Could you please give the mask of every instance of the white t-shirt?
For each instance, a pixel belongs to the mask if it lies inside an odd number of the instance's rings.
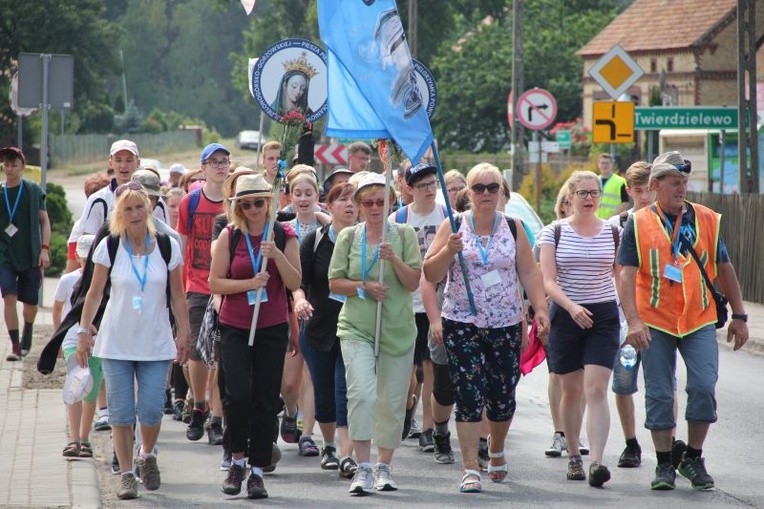
[[[167,269],[171,271],[181,265],[182,261],[179,244],[171,238],[171,253],[170,266],[166,266],[158,246],[154,245],[150,252],[145,287],[143,293],[126,249],[121,243],[115,257],[114,266],[111,272],[111,291],[98,334],[95,339],[94,357],[122,360],[151,361],[174,359],[176,355],[176,348],[173,340],[166,299],[166,289]],[[110,263],[107,245],[107,237],[98,244],[93,257],[94,263],[109,267]],[[144,274],[144,256],[133,256],[133,262],[139,274]],[[143,297],[140,311],[134,309],[133,302],[137,296]]]
[[[66,243],[76,242],[83,233],[82,224],[82,217],[79,217],[74,223],[69,237]]]
[[[62,313],[62,317],[65,317],[71,309],[71,297],[73,292],[73,288],[82,277],[82,272],[81,268],[63,275],[60,279],[55,291],[54,297],[54,301],[64,302],[64,305]]]
[[[114,193],[110,184],[90,195],[83,210],[80,220],[81,234],[91,234],[96,235],[99,229],[108,219],[114,206],[115,198]]]
[[[415,230],[422,260],[426,253],[434,238],[438,228],[444,220],[446,216],[441,205],[435,203],[433,210],[428,215],[422,215],[413,211],[411,205],[407,207],[405,223],[411,225]],[[421,296],[421,292],[418,287],[412,294],[413,302],[413,309],[415,313],[424,313],[425,311]],[[396,216],[399,212],[394,212],[389,217],[389,221],[396,222]]]

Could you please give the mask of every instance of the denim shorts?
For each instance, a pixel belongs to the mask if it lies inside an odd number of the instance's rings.
[[[93,387],[83,400],[92,403],[96,403],[100,390],[101,383],[103,378],[101,358],[90,356],[88,359],[88,364],[93,380]],[[76,353],[76,347],[65,348],[63,353],[65,361],[65,365],[70,356]]]
[[[167,384],[168,372],[171,360],[151,361],[136,361],[109,359],[103,358],[102,363],[106,387],[110,424],[117,426],[129,426],[135,424],[137,414],[140,423],[147,426],[154,426],[159,424],[162,418],[166,396],[165,391]],[[135,382],[137,382],[137,395],[135,388]]]
[[[7,295],[13,294],[17,295],[17,300],[23,303],[31,305],[38,305],[39,291],[42,280],[42,273],[40,267],[34,267],[27,270],[19,272],[8,266],[0,266],[0,290],[4,298]]]

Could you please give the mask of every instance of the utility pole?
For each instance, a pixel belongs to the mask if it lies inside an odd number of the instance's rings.
[[[523,93],[524,83],[523,75],[524,71],[523,56],[524,34],[523,22],[524,0],[513,0],[512,42],[513,50],[512,65],[512,123],[511,132],[512,160],[512,189],[515,190],[519,188],[524,175],[523,160],[523,128],[518,118],[517,99]]]
[[[418,38],[417,30],[418,22],[418,0],[409,0],[408,5],[408,41],[410,50],[412,57],[416,57],[417,52]]]
[[[121,60],[122,68],[122,76],[123,98],[124,110],[123,114],[126,114],[127,110],[128,100],[127,96],[126,77],[125,67],[124,60],[123,51],[120,49],[119,51]]]
[[[757,120],[756,80],[756,28],[755,20],[756,0],[738,0],[737,5],[738,61],[738,146],[739,168],[739,191],[758,194],[760,190],[759,177],[759,165]],[[749,124],[746,123],[746,111],[750,112]],[[748,157],[747,150],[750,150],[750,164],[747,164]]]

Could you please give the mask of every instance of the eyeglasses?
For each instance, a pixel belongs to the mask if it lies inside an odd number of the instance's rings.
[[[475,184],[471,186],[472,191],[477,194],[483,194],[487,190],[491,194],[496,194],[499,190],[501,188],[501,184],[497,183],[492,183],[490,184]]]
[[[378,207],[383,207],[384,205],[384,200],[382,199],[378,199],[374,200],[364,200],[360,202],[362,206],[366,208],[370,208],[376,205]]]
[[[579,190],[574,192],[576,196],[581,199],[586,199],[588,195],[595,199],[601,197],[602,191],[598,189],[593,190]]]
[[[257,199],[252,201],[239,201],[239,205],[242,210],[248,210],[254,206],[256,208],[260,208],[264,206],[267,200],[263,199]]]
[[[422,191],[426,191],[430,189],[436,189],[438,186],[438,182],[434,180],[433,181],[416,184],[414,186],[417,190]]]
[[[115,197],[119,197],[127,191],[127,190],[138,191],[143,189],[142,185],[136,181],[131,181],[121,185],[116,188],[115,193]]]
[[[223,167],[227,167],[231,164],[229,160],[217,160],[211,159],[205,162],[207,164],[212,167],[216,167],[220,168]]]

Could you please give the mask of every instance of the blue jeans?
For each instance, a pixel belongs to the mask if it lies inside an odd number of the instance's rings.
[[[110,359],[102,358],[102,366],[106,385],[107,399],[109,410],[109,424],[116,426],[130,426],[136,423],[136,411],[140,423],[147,426],[154,426],[160,424],[163,414],[168,371],[171,360],[151,361],[135,361]],[[137,380],[138,387],[136,400],[136,393],[134,384]]]
[[[300,337],[300,349],[310,372],[314,390],[315,408],[315,418],[320,423],[329,423],[336,422],[336,426],[347,427],[347,391],[345,375],[345,367],[338,338],[329,352],[317,349],[301,332]]]
[[[717,421],[715,387],[718,377],[718,347],[714,325],[708,325],[695,332],[681,338],[650,328],[651,339],[650,346],[642,352],[643,371],[645,380],[646,428],[650,430],[663,430],[672,428],[676,425],[673,413],[673,390],[675,386],[676,352],[680,352],[687,368],[687,382],[685,390],[687,397],[685,417],[687,421],[707,422],[712,423]]]

